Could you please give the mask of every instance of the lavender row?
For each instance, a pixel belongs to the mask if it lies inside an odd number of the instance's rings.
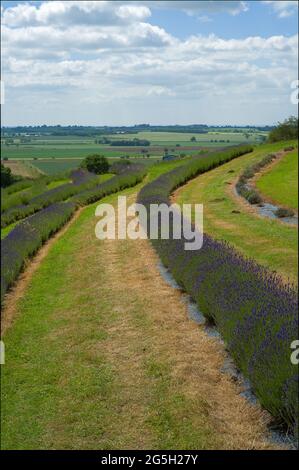
[[[1,247],[1,303],[6,293],[15,281],[23,268],[25,261],[35,253],[49,237],[65,224],[76,210],[78,206],[82,206],[96,201],[108,195],[134,185],[141,181],[145,174],[144,167],[133,166],[127,174],[123,174],[114,177],[101,184],[99,184],[92,189],[86,190],[76,196],[72,201],[66,202],[54,203],[32,215],[20,223],[2,240]]]
[[[291,344],[298,336],[298,304],[297,289],[292,285],[285,285],[276,274],[270,272],[253,261],[245,258],[239,254],[227,243],[214,240],[211,236],[204,234],[203,247],[198,251],[184,251],[185,239],[153,240],[153,244],[165,266],[169,269],[180,286],[189,293],[207,319],[216,324],[239,368],[251,382],[255,392],[263,406],[282,422],[296,430],[298,422],[298,368],[290,362]],[[200,161],[189,163],[166,174],[144,187],[139,193],[138,201],[148,206],[152,203],[169,203],[169,195],[176,188],[195,175],[208,170],[234,157],[234,153],[211,156]]]
[[[86,188],[97,185],[98,183],[98,176],[93,174],[83,169],[79,169],[72,172],[71,177],[73,181],[70,183],[66,183],[57,187],[43,192],[33,197],[25,204],[19,204],[2,213],[1,220],[1,227],[3,228],[16,221],[25,218],[50,205],[68,199]]]
[[[20,222],[1,242],[1,301],[9,288],[14,282],[22,269],[26,259],[34,255],[36,251],[40,248],[45,241],[63,225],[67,222],[74,212],[76,208],[75,203],[56,203],[48,207],[29,217],[24,221]]]

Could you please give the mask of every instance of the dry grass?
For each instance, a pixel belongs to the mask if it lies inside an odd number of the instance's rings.
[[[17,320],[6,337],[8,348],[18,345],[22,353],[16,355],[16,362],[5,365],[8,376],[3,382],[6,401],[3,413],[4,421],[5,448],[102,449],[275,449],[279,447],[268,442],[266,424],[269,416],[258,407],[250,405],[240,394],[241,387],[220,371],[226,354],[222,345],[206,335],[202,328],[189,319],[182,294],[168,285],[159,274],[157,268],[157,256],[148,241],[98,241],[94,235],[95,219],[91,208],[86,208],[69,229],[59,233],[52,250],[48,244],[35,260],[35,267],[29,267],[20,284],[11,296],[10,312]],[[131,202],[137,196],[131,192]],[[37,393],[45,389],[52,393]]]

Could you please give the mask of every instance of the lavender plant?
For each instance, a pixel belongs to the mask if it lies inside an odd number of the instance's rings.
[[[163,263],[171,272],[178,284],[192,297],[208,320],[216,324],[240,370],[250,379],[255,392],[263,406],[271,412],[275,417],[294,429],[298,420],[298,369],[290,360],[291,351],[290,346],[298,333],[298,302],[297,289],[292,285],[285,285],[276,274],[270,272],[253,261],[242,256],[226,243],[214,240],[211,236],[204,234],[203,247],[198,251],[185,251],[184,246],[186,241],[183,234],[180,240],[174,239],[171,235],[169,240],[159,239],[152,242]],[[169,196],[172,191],[196,175],[208,170],[250,150],[241,148],[239,153],[232,150],[193,161],[162,176],[142,188],[138,196],[138,201],[149,208],[150,204],[170,204]]]

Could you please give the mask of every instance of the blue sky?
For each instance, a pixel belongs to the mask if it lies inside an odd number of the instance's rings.
[[[297,79],[298,3],[290,1],[175,1],[65,2],[61,1],[41,2],[3,2],[2,15],[2,78],[5,84],[5,103],[2,110],[3,125],[55,123],[68,124],[115,125],[145,122],[161,124],[190,123],[227,124],[271,124],[297,112],[290,101],[291,83]]]

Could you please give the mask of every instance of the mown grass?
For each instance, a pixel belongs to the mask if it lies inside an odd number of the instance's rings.
[[[10,232],[19,222],[20,221],[17,221],[9,225],[4,228],[1,228],[1,240],[7,236]]]
[[[114,259],[105,255],[105,245],[94,237],[94,213],[97,203],[85,209],[64,235],[54,245],[32,279],[24,297],[18,302],[18,315],[13,326],[4,337],[6,348],[6,363],[1,373],[2,411],[2,449],[128,449],[142,446],[161,449],[168,448],[194,449],[199,448],[216,448],[224,445],[221,438],[206,421],[206,409],[196,408],[196,419],[191,407],[195,404],[175,389],[168,360],[160,356],[158,361],[155,352],[144,353],[144,363],[137,367],[141,349],[150,349],[155,336],[151,339],[152,331],[151,306],[144,302],[143,292],[128,289],[124,278],[123,284],[116,282],[113,288],[105,263],[115,263]],[[123,245],[116,262],[116,273],[120,266],[127,267],[136,254]],[[115,203],[117,195],[106,198],[101,202]],[[122,193],[128,195],[134,193],[134,188]],[[202,427],[197,423],[202,413]],[[127,354],[131,364],[122,357]],[[139,382],[135,375],[140,372]],[[117,348],[122,348],[118,356]]]
[[[293,282],[297,282],[298,274],[297,258],[298,232],[297,228],[284,225],[278,221],[262,218],[250,212],[244,204],[233,195],[233,183],[245,168],[259,161],[265,154],[281,150],[287,144],[268,144],[257,148],[253,153],[241,157],[218,168],[197,177],[177,192],[177,202],[181,204],[186,203],[202,203],[204,207],[204,231],[211,234],[214,238],[228,241],[244,255],[254,259],[271,270],[276,271],[286,280],[290,278]]]
[[[256,180],[256,186],[265,197],[269,198],[278,204],[294,209],[298,209],[298,149],[285,155],[270,171],[264,173],[261,177]]]
[[[62,180],[51,181],[51,182],[47,184],[47,190],[53,189],[62,185],[66,183],[70,183],[72,181],[69,179],[60,179]]]

